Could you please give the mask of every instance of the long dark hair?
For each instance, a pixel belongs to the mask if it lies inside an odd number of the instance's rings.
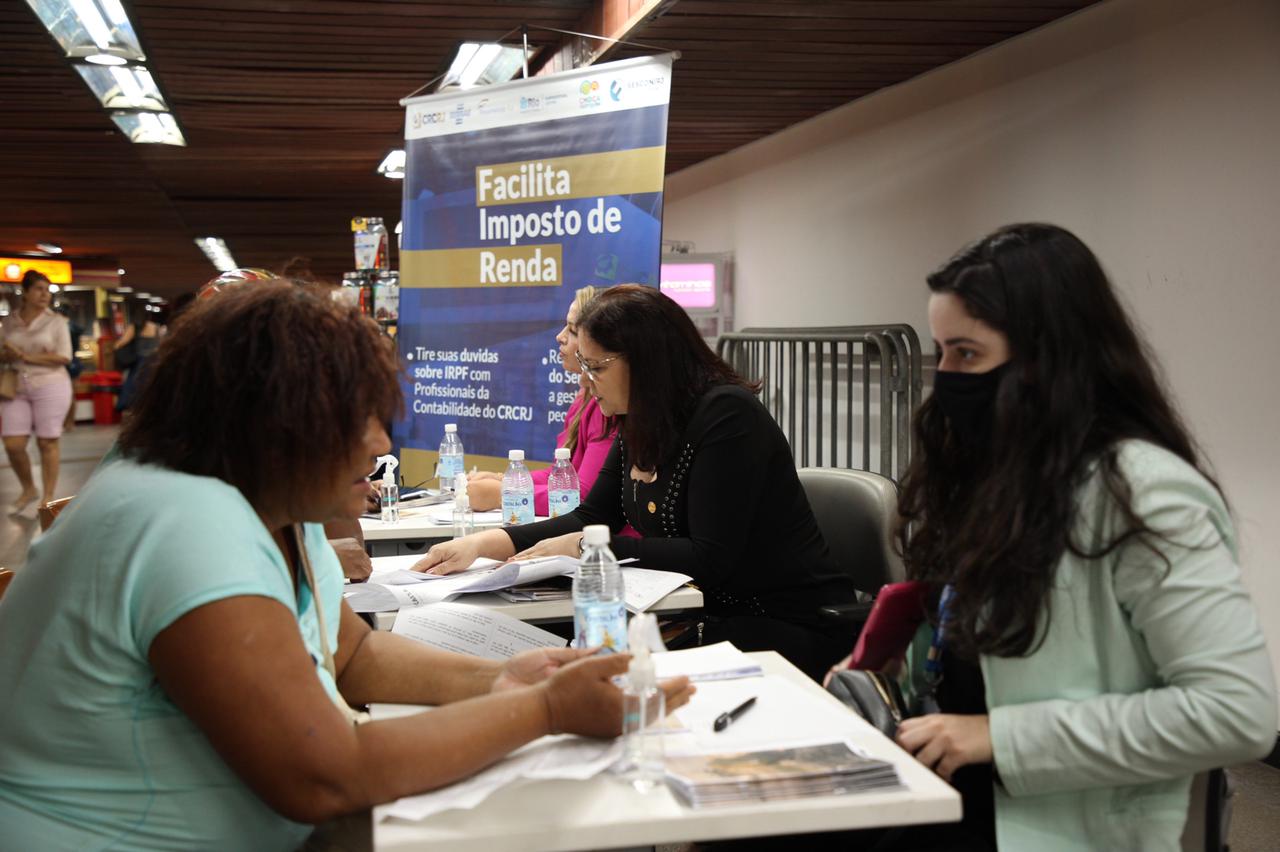
[[[1088,558],[1104,556],[1135,536],[1150,543],[1155,533],[1133,509],[1131,488],[1117,465],[1117,442],[1135,438],[1157,444],[1201,469],[1198,451],[1162,387],[1150,352],[1132,325],[1095,256],[1076,236],[1061,228],[1039,223],[1006,226],[962,251],[927,279],[930,291],[958,296],[969,314],[1007,336],[1011,357],[997,390],[990,450],[972,454],[958,441],[940,407],[930,398],[917,411],[913,426],[918,449],[902,483],[898,540],[911,577],[955,586],[948,622],[948,645],[967,655],[1025,656],[1039,646],[1049,619],[1048,599],[1056,565],[1065,551]],[[1125,519],[1124,530],[1099,550],[1087,553],[1073,537],[1078,489],[1095,463]]]
[[[715,385],[732,384],[755,389],[707,346],[683,308],[653,287],[625,284],[602,291],[588,304],[579,318],[578,327],[607,351],[625,356],[630,372],[630,391],[626,415],[619,415],[620,430],[631,462],[641,470],[653,471],[673,454],[700,398]]]

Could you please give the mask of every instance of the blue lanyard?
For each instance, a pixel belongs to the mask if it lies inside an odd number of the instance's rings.
[[[938,610],[938,624],[934,631],[931,645],[924,663],[924,669],[927,681],[933,686],[941,681],[943,674],[942,658],[945,648],[945,635],[946,623],[949,617],[949,610],[951,601],[954,595],[954,587],[948,583],[942,590],[939,601]]]

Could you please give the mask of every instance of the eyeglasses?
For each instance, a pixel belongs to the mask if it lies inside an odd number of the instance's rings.
[[[599,372],[602,372],[601,367],[604,365],[622,358],[621,354],[612,356],[598,360],[594,365],[588,362],[582,355],[580,349],[575,351],[575,356],[586,378],[593,383],[597,381]]]

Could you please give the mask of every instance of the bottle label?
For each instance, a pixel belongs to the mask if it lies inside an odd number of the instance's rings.
[[[575,646],[581,648],[601,646],[602,653],[619,653],[627,651],[627,629],[625,604],[621,601],[596,603],[576,603],[574,619],[575,629]]]
[[[460,473],[463,473],[465,469],[464,457],[460,455],[449,455],[441,454],[438,463],[438,477],[447,481],[451,489],[454,478]]]
[[[535,517],[532,495],[525,493],[503,493],[502,498],[503,521],[505,526],[511,526],[532,523]]]
[[[564,490],[552,490],[548,492],[549,516],[553,518],[572,513],[580,504],[580,492],[576,489],[566,489]]]

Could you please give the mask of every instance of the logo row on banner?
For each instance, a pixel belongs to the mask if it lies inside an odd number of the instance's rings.
[[[406,110],[405,139],[411,140],[570,117],[581,115],[667,105],[670,93],[670,55],[655,59],[644,57],[513,82],[503,85],[403,100]]]

